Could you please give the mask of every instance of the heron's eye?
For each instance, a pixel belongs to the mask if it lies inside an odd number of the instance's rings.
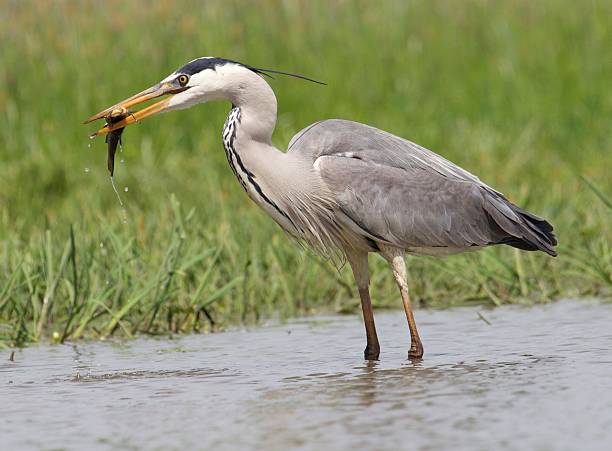
[[[185,86],[189,80],[189,78],[188,76],[183,74],[184,75],[180,75],[177,79],[179,83],[181,86]]]

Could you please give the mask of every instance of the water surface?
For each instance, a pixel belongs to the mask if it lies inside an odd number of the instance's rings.
[[[7,350],[0,353],[0,450],[26,449],[206,449],[395,450],[399,449],[508,450],[612,450],[612,306],[593,302],[569,301],[530,308],[513,306],[489,310],[467,308],[416,312],[426,352],[424,361],[414,364],[407,360],[408,332],[402,311],[375,315],[382,349],[380,362],[368,363],[361,358],[364,345],[363,328],[359,317],[337,316],[306,319],[280,325],[208,335],[197,335],[171,339],[140,339],[124,343],[83,343],[29,348],[16,353],[14,362],[9,362]]]

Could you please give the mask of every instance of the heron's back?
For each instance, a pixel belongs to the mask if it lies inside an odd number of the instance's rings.
[[[298,158],[310,160],[335,197],[341,220],[348,222],[351,228],[359,230],[367,239],[393,245],[419,253],[453,253],[493,244],[507,244],[527,250],[542,250],[554,256],[556,240],[550,224],[510,203],[502,194],[489,187],[472,174],[433,152],[409,141],[370,126],[349,121],[333,119],[315,123],[295,135],[288,147],[288,153]]]

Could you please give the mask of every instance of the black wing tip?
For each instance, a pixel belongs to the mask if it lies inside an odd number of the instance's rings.
[[[497,244],[505,244],[522,250],[531,251],[542,251],[553,257],[558,256],[555,247],[558,243],[555,235],[553,226],[546,220],[515,205],[502,196],[492,196],[487,199],[485,209],[490,217],[506,235]],[[513,215],[509,215],[499,204],[501,202],[512,211]]]
[[[554,248],[550,245],[543,244],[535,242],[524,238],[510,237],[495,243],[496,244],[503,244],[508,245],[515,248],[526,251],[541,251],[553,257],[557,257],[559,255]]]
[[[519,208],[514,208],[515,212],[523,219],[524,223],[523,227],[526,232],[520,240],[524,241],[535,248],[532,250],[539,250],[544,252],[553,257],[558,255],[555,249],[555,247],[558,243],[552,224],[541,218]]]

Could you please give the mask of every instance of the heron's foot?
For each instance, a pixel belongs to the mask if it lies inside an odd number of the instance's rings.
[[[364,356],[365,360],[379,360],[380,348],[378,344],[378,343],[374,345],[372,345],[368,344],[365,349],[364,352]]]
[[[421,360],[424,353],[424,350],[421,342],[419,341],[417,342],[412,342],[408,354],[408,358],[411,360]]]

